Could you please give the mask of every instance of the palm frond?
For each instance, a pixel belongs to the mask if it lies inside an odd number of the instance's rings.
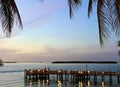
[[[110,1],[109,3],[110,0],[98,0],[97,5],[97,14],[98,20],[99,34],[99,38],[101,47],[104,47],[105,43],[108,42],[108,38],[110,37],[110,31],[112,27],[112,22],[110,17],[112,16],[110,15],[111,9],[111,5],[110,8],[108,4],[110,4]]]
[[[9,37],[11,33],[12,29],[14,26],[15,18],[17,22],[22,29],[22,24],[20,16],[18,10],[14,1],[15,0],[1,0],[0,3],[0,18],[2,26],[3,31],[5,32],[7,37]]]
[[[113,5],[114,9],[113,12],[114,16],[114,20],[113,18],[114,24],[113,22],[114,26],[113,31],[115,32],[118,37],[120,34],[120,0],[115,0],[114,3],[114,7]]]
[[[81,3],[81,0],[68,0],[69,12],[70,18],[74,15],[73,12],[76,8],[77,10],[80,4],[81,6],[82,1]]]
[[[93,0],[89,0],[88,9],[88,17],[90,17],[90,13],[92,12],[92,8]]]
[[[93,4],[97,2],[97,0],[89,0],[88,7],[88,19],[90,17],[90,13],[92,13],[93,5]]]
[[[15,3],[14,0],[11,0],[10,4],[11,8],[11,9],[13,12],[13,14],[16,18],[18,24],[20,28],[23,28],[21,18],[19,12]]]

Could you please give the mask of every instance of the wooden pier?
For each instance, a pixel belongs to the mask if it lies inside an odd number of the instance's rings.
[[[24,71],[24,75],[25,81],[33,79],[31,80],[39,80],[37,79],[42,80],[52,80],[50,79],[58,81],[59,80],[64,81],[69,80],[73,82],[77,82],[82,81],[82,82],[86,81],[90,81],[91,78],[91,76],[95,84],[97,84],[98,78],[98,77],[101,78],[101,82],[104,82],[106,77],[106,75],[109,79],[109,82],[112,86],[112,81],[113,77],[116,78],[117,83],[120,84],[120,73],[119,71],[115,72],[107,71],[109,72],[103,71],[94,71],[86,70],[88,71],[79,70],[73,71],[75,70],[66,70],[66,69],[64,70],[60,69],[56,70],[51,70],[48,68],[43,68],[43,69],[27,70]]]

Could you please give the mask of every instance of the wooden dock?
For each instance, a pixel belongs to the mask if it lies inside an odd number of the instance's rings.
[[[114,77],[118,80],[116,80],[119,85],[120,83],[120,73],[119,71],[115,72],[107,71],[108,72],[104,71],[99,72],[101,71],[94,71],[86,70],[88,71],[79,70],[73,71],[75,70],[65,70],[67,69],[63,70],[61,69],[55,70],[51,70],[48,68],[43,68],[43,69],[27,70],[24,71],[24,76],[26,81],[29,80],[33,79],[34,80],[39,80],[37,79],[42,80],[52,80],[50,79],[58,81],[59,80],[65,81],[67,80],[71,80],[72,82],[85,81],[90,81],[91,77],[93,77],[93,80],[96,85],[98,78],[99,77],[100,77],[102,82],[104,82],[106,77],[106,75],[109,79],[109,82],[112,86],[112,78]]]

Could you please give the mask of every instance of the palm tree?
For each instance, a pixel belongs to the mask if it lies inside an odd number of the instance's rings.
[[[96,6],[97,10],[97,15],[98,21],[99,37],[101,47],[103,47],[108,40],[109,40],[111,32],[116,32],[114,33],[118,36],[120,36],[120,0],[89,0],[88,5],[88,17],[90,17],[90,14],[92,11],[93,6]],[[0,19],[2,24],[2,28],[5,33],[9,36],[12,30],[15,20],[16,20],[18,24],[22,29],[22,24],[20,16],[18,10],[14,1],[15,0],[0,0]],[[83,0],[68,0],[68,2],[70,18],[74,15],[74,10],[79,9],[79,6],[81,6]],[[95,4],[97,5],[94,5]]]
[[[12,31],[13,26],[14,28],[14,23],[16,22],[19,26],[20,27],[22,28],[22,23],[18,10],[16,5],[14,1],[15,0],[0,0],[0,18],[2,26],[3,31],[5,32],[7,37],[9,37]]]

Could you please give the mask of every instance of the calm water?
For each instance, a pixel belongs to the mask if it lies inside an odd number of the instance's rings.
[[[100,77],[98,78],[99,82],[98,82],[97,86],[94,86],[93,83],[93,77],[91,77],[91,81],[90,81],[88,86],[81,86],[85,84],[83,82],[79,82],[75,84],[75,83],[73,84],[72,82],[68,81],[64,82],[58,81],[50,81],[48,85],[46,81],[39,81],[32,83],[34,82],[31,82],[26,86],[26,83],[24,81],[24,69],[32,69],[43,68],[47,67],[53,70],[56,69],[64,69],[81,70],[92,70],[103,71],[101,70],[108,71],[120,71],[120,64],[58,64],[42,63],[7,63],[1,68],[0,69],[0,87],[116,87],[120,87],[120,86],[117,82],[117,78],[115,77],[113,77],[113,85],[111,86],[109,85],[109,81],[108,78],[106,78],[104,84],[105,82],[105,86],[102,86],[101,80]]]

